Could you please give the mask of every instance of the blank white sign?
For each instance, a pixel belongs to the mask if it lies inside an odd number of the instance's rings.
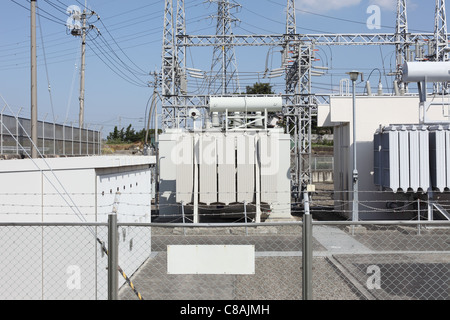
[[[167,270],[168,274],[255,274],[255,247],[252,245],[169,245],[167,248]]]

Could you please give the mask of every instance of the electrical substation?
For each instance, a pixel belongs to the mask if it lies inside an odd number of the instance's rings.
[[[411,299],[449,300],[450,241],[450,65],[445,0],[426,1],[435,8],[434,32],[411,32],[407,19],[408,0],[390,1],[396,4],[395,27],[391,33],[298,33],[297,26],[298,0],[265,1],[278,7],[284,29],[272,34],[235,33],[242,6],[235,0],[183,0],[141,1],[116,3],[108,18],[119,17],[147,8],[147,14],[160,4],[163,11],[161,69],[149,73],[133,62],[85,0],[84,9],[58,1],[43,1],[70,19],[66,23],[50,13],[53,22],[63,22],[68,36],[81,38],[79,117],[77,128],[73,122],[37,121],[37,71],[36,16],[48,18],[34,0],[29,0],[30,8],[10,0],[31,13],[31,119],[23,119],[0,94],[4,106],[0,114],[0,179],[0,225],[2,237],[0,244],[0,299],[107,299],[186,300],[186,306],[170,308],[158,302],[167,315],[239,315],[272,314],[284,308],[271,307],[272,300],[352,299],[356,300]],[[107,139],[84,122],[86,47],[114,72],[123,67],[128,73],[116,74],[144,92],[147,103],[138,142],[123,138],[128,134],[116,126]],[[189,9],[202,5],[212,10],[197,21],[212,21],[216,34],[189,33]],[[106,93],[95,92],[101,100],[116,99],[121,112],[131,112],[133,89],[123,86],[115,93],[112,80]],[[364,54],[364,50],[379,50],[383,67],[370,70],[374,63]],[[204,308],[196,300],[251,301]],[[355,68],[333,68],[333,47],[347,63]],[[332,162],[325,169],[316,163],[321,147]],[[132,38],[143,38],[151,19],[145,15],[146,30],[141,33],[127,18],[127,26],[134,26]],[[122,153],[103,146],[133,145],[132,152]],[[311,14],[358,24],[362,22],[310,12]],[[363,1],[352,2],[352,14],[363,7]],[[263,71],[241,70],[258,65],[254,61],[266,66]],[[318,144],[326,131],[332,144]],[[322,76],[329,77],[331,84],[314,82]],[[116,46],[102,38],[103,28]],[[390,56],[391,65],[388,73],[383,59]],[[379,75],[378,83],[370,84],[372,74]],[[140,58],[148,60],[151,44]],[[392,49],[386,56],[382,51],[383,46]],[[137,76],[154,78],[150,83]],[[120,57],[126,57],[140,72]],[[243,85],[255,80],[253,87]],[[330,59],[321,57],[330,51]]]
[[[199,222],[199,212],[217,214],[235,212],[255,220],[289,218],[291,205],[302,203],[305,195],[314,199],[314,187],[311,171],[311,125],[316,118],[319,126],[334,127],[334,211],[348,218],[363,219],[399,218],[398,209],[410,200],[428,200],[427,217],[432,220],[434,215],[448,219],[448,214],[434,195],[437,191],[440,199],[446,198],[447,182],[439,182],[448,166],[444,159],[444,148],[448,119],[448,93],[446,84],[449,80],[448,43],[444,0],[436,1],[435,33],[412,33],[408,31],[407,0],[397,0],[396,31],[391,34],[297,34],[295,0],[287,0],[286,28],[283,34],[239,35],[232,32],[232,24],[237,20],[232,11],[240,6],[235,0],[217,0],[217,31],[215,35],[190,35],[186,33],[186,15],[183,0],[165,0],[161,85],[162,114],[161,121],[164,132],[159,139],[159,184],[161,216],[193,214],[194,221]],[[321,75],[324,68],[316,64],[316,50],[322,46],[394,46],[395,50],[394,94],[383,94],[381,83],[373,95],[368,79],[365,93],[354,92],[353,107],[348,78],[341,80],[341,94],[315,94],[312,89],[312,77]],[[247,95],[240,92],[235,47],[263,47],[280,48],[282,59],[279,67],[269,72],[273,76],[285,76],[285,91],[279,94]],[[205,94],[190,94],[188,81],[204,77],[205,73],[188,65],[187,51],[193,48],[213,48],[213,62]],[[263,162],[277,164],[279,171],[265,176]],[[431,93],[427,91],[427,83],[434,85]],[[290,155],[291,161],[284,161]]]

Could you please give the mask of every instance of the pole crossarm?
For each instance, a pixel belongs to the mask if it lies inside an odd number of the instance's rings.
[[[225,36],[215,35],[177,35],[177,38],[183,39],[182,43],[186,46],[191,47],[199,47],[225,45],[229,43],[231,38],[234,46],[283,46],[286,42],[301,43],[305,43],[309,42],[315,45],[396,45],[400,43],[412,45],[419,43],[427,43],[434,40],[435,35],[432,33],[409,33],[406,42],[398,39],[398,36],[394,33],[372,33],[352,34],[299,34],[283,35],[279,34],[267,35],[229,35]]]

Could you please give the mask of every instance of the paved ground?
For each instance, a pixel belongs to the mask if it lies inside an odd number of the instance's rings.
[[[271,226],[256,228],[216,228],[212,229],[152,228],[152,255],[132,277],[134,283],[145,299],[218,300],[224,299],[229,300],[235,299],[268,300],[274,299],[289,300],[302,298],[302,231],[300,226],[290,226],[276,227]],[[323,300],[390,299],[450,300],[450,229],[397,226],[366,226],[352,236],[349,227],[342,226],[314,225],[313,230],[313,287],[314,299]],[[235,244],[255,244],[255,275],[167,275],[167,245],[182,245]],[[317,187],[318,192],[313,197],[312,215],[315,221],[337,221],[345,219],[332,213],[333,184],[324,184]],[[125,285],[120,292],[120,299],[136,299],[136,295]],[[299,209],[294,215],[300,220],[303,212]],[[380,276],[378,289],[376,276]]]
[[[174,229],[152,228],[152,255],[132,277],[134,283],[145,299],[219,300],[244,299],[261,300],[280,299],[301,299],[302,278],[301,237],[301,228],[297,226],[249,228],[246,235],[245,228],[195,229]],[[423,229],[419,235],[416,229],[379,227],[365,230],[352,236],[345,228],[333,226],[314,226],[313,290],[315,299],[325,300],[384,299],[440,299],[449,300],[450,266],[450,229]],[[166,249],[168,244],[255,244],[255,275],[168,275]],[[375,276],[373,266],[379,271],[381,288],[372,288],[368,282]],[[120,299],[136,299],[132,291],[126,286],[120,290]]]

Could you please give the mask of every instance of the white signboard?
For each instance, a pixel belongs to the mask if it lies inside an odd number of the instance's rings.
[[[167,270],[168,274],[255,274],[255,247],[252,245],[169,245],[167,248]]]

